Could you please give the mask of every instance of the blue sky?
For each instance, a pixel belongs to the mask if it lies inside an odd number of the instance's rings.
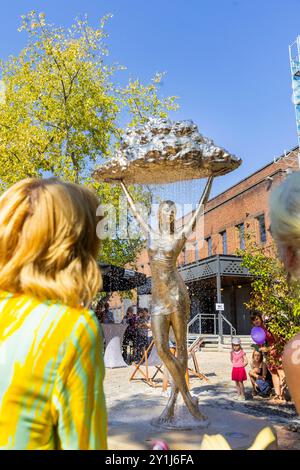
[[[179,95],[180,110],[171,117],[179,119],[191,119],[198,125],[200,132],[214,139],[217,144],[223,146],[243,159],[243,165],[236,171],[215,181],[214,193],[220,192],[270,161],[281,153],[297,144],[296,128],[291,86],[288,47],[300,32],[300,0],[128,0],[16,1],[4,2],[1,7],[0,58],[5,59],[10,54],[16,54],[25,45],[26,35],[17,31],[20,21],[20,15],[34,9],[45,12],[49,20],[59,25],[70,26],[74,17],[87,13],[92,24],[96,25],[100,17],[107,13],[115,15],[108,25],[110,58],[127,66],[129,75],[147,82],[156,71],[167,71],[161,90],[164,95]]]

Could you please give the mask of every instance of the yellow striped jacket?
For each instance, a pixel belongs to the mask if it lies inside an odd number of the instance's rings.
[[[0,449],[106,449],[107,420],[103,386],[104,374],[102,334],[97,320],[93,312],[84,308],[72,308],[65,305],[48,301],[43,302],[33,297],[0,291]]]

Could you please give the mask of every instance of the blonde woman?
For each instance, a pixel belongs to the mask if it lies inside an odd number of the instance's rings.
[[[300,172],[298,171],[289,176],[285,181],[272,192],[270,203],[271,231],[274,238],[277,244],[279,253],[289,277],[296,279],[300,279]],[[300,413],[300,333],[294,339],[289,342],[285,348],[283,359],[283,364],[288,386],[296,406],[298,413]]]
[[[106,449],[106,413],[103,389],[104,369],[102,355],[102,338],[96,317],[88,307],[91,300],[101,286],[101,277],[95,260],[100,245],[96,235],[96,209],[99,201],[90,190],[75,184],[61,182],[55,179],[27,179],[15,184],[0,197],[0,368],[1,372],[0,389],[0,449]]]

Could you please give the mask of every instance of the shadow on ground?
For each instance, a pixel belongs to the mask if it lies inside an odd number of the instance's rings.
[[[234,390],[224,384],[216,384],[212,385],[208,384],[192,388],[191,393],[199,397],[200,405],[210,404],[210,406],[214,406],[225,409],[233,409],[240,412],[262,417],[271,418],[275,422],[286,424],[286,420],[296,419],[298,415],[294,406],[291,402],[281,405],[270,403],[268,398],[263,399],[259,398],[254,399],[250,393],[247,393],[245,402],[236,401],[234,398],[236,394]]]

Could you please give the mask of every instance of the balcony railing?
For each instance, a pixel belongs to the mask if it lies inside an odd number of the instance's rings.
[[[219,274],[222,276],[250,277],[249,271],[242,264],[242,258],[237,256],[231,255],[215,255],[210,257],[179,267],[179,271],[181,274],[185,282],[189,282],[200,279],[210,278],[215,276]]]

